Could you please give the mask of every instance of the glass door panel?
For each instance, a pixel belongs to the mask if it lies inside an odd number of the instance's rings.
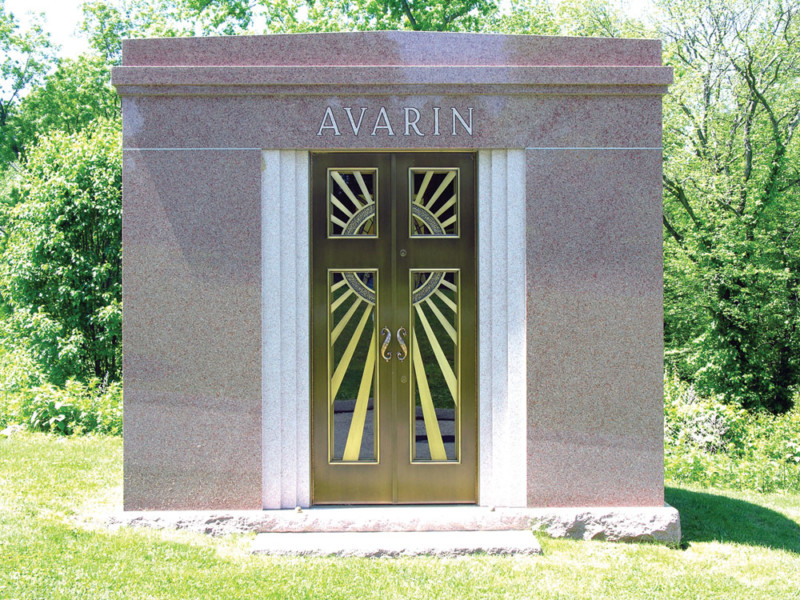
[[[378,174],[376,169],[364,168],[360,169],[328,169],[328,237],[338,237],[377,236],[377,178]]]
[[[410,275],[412,295],[411,332],[413,423],[412,461],[458,461],[460,432],[459,421],[459,350],[458,271],[429,271],[411,270]]]
[[[412,168],[409,172],[411,192],[411,202],[409,206],[411,213],[411,237],[428,236],[459,236],[458,212],[459,184],[459,172],[458,168],[442,169],[434,169]]]
[[[378,453],[377,413],[379,404],[377,396],[377,334],[375,321],[376,307],[377,271],[342,271],[330,270],[329,275],[329,390],[329,460],[346,462],[377,461]]]

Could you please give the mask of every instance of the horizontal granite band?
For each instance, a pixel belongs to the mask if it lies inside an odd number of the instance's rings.
[[[611,66],[528,66],[494,67],[471,66],[401,67],[353,66],[312,67],[244,66],[204,67],[122,66],[114,69],[112,82],[117,87],[129,85],[184,85],[210,86],[243,85],[395,85],[446,85],[450,84],[491,85],[525,84],[530,85],[644,85],[666,86],[673,82],[671,67]]]
[[[663,147],[657,147],[525,147],[524,149],[527,151],[535,150],[540,151],[544,150],[553,151],[581,151],[616,150],[622,151],[633,150],[663,151]]]
[[[600,85],[485,85],[465,84],[441,86],[443,85],[382,85],[378,86],[356,85],[347,87],[308,85],[285,86],[265,85],[193,86],[189,85],[163,86],[129,85],[119,86],[120,95],[127,98],[157,97],[211,97],[215,98],[246,97],[284,97],[288,99],[320,97],[327,98],[334,95],[339,98],[353,98],[378,99],[389,96],[470,96],[475,98],[503,96],[508,98],[515,97],[579,96],[584,97],[609,96],[651,97],[660,100],[667,90],[667,86],[637,85],[616,86]]]
[[[191,147],[177,148],[179,147],[147,148],[125,147],[122,151],[255,151],[260,151],[262,148],[231,148],[217,147],[213,148],[209,147],[204,148],[200,147]],[[663,147],[528,147],[523,150],[544,150],[561,151],[584,150],[590,151],[605,150],[642,150],[663,151]],[[484,150],[493,150],[493,148],[488,148]]]
[[[343,97],[338,93],[298,95],[277,94],[270,96],[245,95],[223,97],[184,95],[123,96],[124,146],[146,148],[205,148],[340,149],[347,150],[400,148],[413,150],[432,149],[467,149],[549,147],[611,147],[652,148],[662,146],[659,95],[611,94],[576,94],[568,97],[553,95],[480,95],[435,94],[421,88],[413,95],[394,94]]]
[[[313,66],[370,64],[383,66],[396,65],[499,65],[661,65],[661,42],[657,40],[609,38],[599,39],[572,37],[430,32],[377,31],[373,32],[291,34],[260,36],[238,36],[136,40],[123,40],[123,65],[149,65],[218,66],[242,64],[243,58],[251,65],[272,65]]]
[[[124,97],[140,97],[193,96],[218,98],[239,96],[246,97],[284,96],[289,97],[335,96],[342,97],[419,96],[469,96],[476,98],[491,96],[558,96],[646,96],[660,99],[667,91],[667,85],[607,85],[475,84],[462,82],[458,84],[414,84],[348,85],[344,84],[330,85],[230,85],[222,86],[204,85],[117,85],[120,95]]]

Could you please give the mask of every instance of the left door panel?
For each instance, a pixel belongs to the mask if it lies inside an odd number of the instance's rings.
[[[390,366],[378,357],[386,332],[382,334],[380,323],[389,323],[387,292],[381,281],[389,281],[391,262],[386,238],[392,228],[390,211],[384,209],[391,194],[389,183],[390,157],[386,155],[322,155],[314,155],[312,173],[312,356],[313,406],[312,453],[314,502],[392,503],[392,464],[384,459],[391,454],[392,436],[381,430],[382,399],[387,396],[386,381],[391,381]]]

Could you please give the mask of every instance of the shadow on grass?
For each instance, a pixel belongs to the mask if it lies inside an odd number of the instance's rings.
[[[686,547],[693,542],[732,542],[747,545],[781,549],[800,554],[800,525],[777,512],[752,503],[723,496],[668,487],[665,491],[665,501],[680,512],[682,535],[682,548]]]

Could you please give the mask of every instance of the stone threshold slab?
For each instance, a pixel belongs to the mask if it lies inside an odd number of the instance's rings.
[[[533,529],[555,537],[633,542],[654,542],[675,545],[680,543],[680,518],[677,510],[667,505],[659,507],[518,508],[493,508],[473,506],[370,506],[318,507],[288,510],[241,511],[127,511],[114,514],[107,520],[110,526],[140,526],[164,529],[181,529],[216,535],[235,533],[426,532],[524,531]]]
[[[365,557],[371,558],[417,556],[426,555],[440,557],[452,557],[462,555],[480,553],[492,554],[537,555],[543,553],[540,544],[531,531],[496,531],[352,532],[268,533],[257,534],[250,552],[273,555]]]

